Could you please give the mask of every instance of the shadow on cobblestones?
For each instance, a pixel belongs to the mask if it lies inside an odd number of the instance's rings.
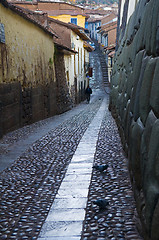
[[[102,240],[106,239],[117,240],[125,240],[123,239],[137,240],[142,239],[138,233],[136,226],[136,222],[137,220],[136,215],[135,203],[131,186],[129,176],[127,165],[127,159],[125,158],[120,139],[116,125],[114,121],[111,117],[109,112],[107,111],[102,123],[97,144],[95,157],[94,160],[94,164],[102,165],[103,164],[108,164],[109,166],[106,172],[101,173],[93,169],[91,182],[89,192],[88,201],[86,209],[86,216],[83,228],[82,240]],[[98,207],[93,204],[93,200],[94,201],[98,199],[107,199],[109,202],[109,206],[106,210],[100,211]]]
[[[47,135],[37,141],[10,167],[1,172],[0,179],[1,200],[0,207],[0,239],[37,239],[38,234],[45,219],[66,171],[66,169],[73,155],[80,140],[101,104],[101,100],[97,100],[94,104],[90,104],[86,110],[81,112],[65,122],[54,130],[49,132]]]

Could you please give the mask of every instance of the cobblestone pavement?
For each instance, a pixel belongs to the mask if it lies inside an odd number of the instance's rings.
[[[80,140],[95,114],[99,108],[101,103],[101,99],[93,103],[95,104],[90,104],[88,108],[66,121],[55,129],[37,141],[12,165],[1,173],[0,178],[1,197],[0,210],[0,221],[1,225],[0,234],[1,239],[36,239],[40,229],[46,217],[66,171],[66,167],[70,161]]]
[[[97,144],[96,152],[94,160],[94,164],[100,165],[105,164],[109,165],[108,170],[102,173],[93,169],[91,182],[89,190],[88,201],[86,209],[86,216],[83,231],[82,239],[85,240],[89,239],[91,240],[95,239],[102,240],[106,239],[117,240],[122,240],[126,239],[135,240],[142,239],[139,235],[136,226],[137,221],[137,217],[133,195],[128,173],[127,166],[127,160],[124,155],[120,141],[118,130],[114,121],[111,117],[109,112],[107,111],[102,123]],[[101,211],[99,210],[98,206],[94,205],[93,202],[98,199],[107,199],[109,203],[108,209]]]
[[[94,159],[94,164],[108,164],[109,166],[106,172],[101,174],[99,171],[95,170],[92,171],[92,177],[90,186],[89,190],[88,199],[86,210],[86,215],[83,227],[83,231],[82,235],[81,240],[102,240],[106,239],[117,240],[139,240],[144,238],[139,234],[138,229],[140,223],[138,217],[135,206],[135,202],[130,181],[127,164],[127,159],[124,154],[121,143],[118,131],[116,124],[109,111],[106,111],[106,113],[102,123],[96,148],[96,153]],[[96,79],[100,79],[101,66],[97,64],[99,61],[98,59],[100,50],[97,45],[96,51],[92,53],[91,61],[94,71],[94,75]],[[109,202],[109,207],[105,210],[101,211],[93,202],[98,199],[107,199]],[[103,82],[98,83],[99,85],[97,86],[94,81],[95,88],[103,88]]]
[[[104,93],[101,94],[100,89],[102,86],[102,81],[100,73],[100,64],[98,67],[98,55],[96,51],[92,54],[91,63],[94,68],[94,73],[93,78],[89,81],[97,97],[91,99],[90,104],[86,105],[82,110],[67,119],[36,141],[9,167],[4,170],[0,173],[0,239],[11,239],[22,240],[28,239],[32,240],[37,238],[62,181],[65,175],[66,170],[83,135],[101,105]],[[81,239],[96,239],[100,240],[105,239],[119,240],[126,239],[136,240],[141,239],[136,228],[136,217],[135,204],[129,178],[127,167],[127,160],[124,156],[116,124],[107,110],[101,126],[94,162],[97,163],[108,163],[109,167],[106,173],[101,174],[93,169],[91,183],[89,190],[88,201],[86,209],[86,215],[83,227],[83,231]],[[1,154],[7,153],[9,147],[27,137],[36,130],[40,128],[53,119],[47,119],[38,123],[22,128],[5,136],[0,143]],[[99,211],[92,201],[100,198],[107,198],[110,204],[108,209],[104,211]]]

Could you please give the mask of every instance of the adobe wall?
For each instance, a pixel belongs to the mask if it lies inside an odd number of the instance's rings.
[[[119,129],[124,149],[128,157],[128,163],[135,197],[137,205],[137,209],[140,217],[144,233],[144,239],[148,239],[159,240],[159,191],[159,14],[159,0],[140,0],[133,15],[132,15],[125,31],[125,35],[120,41],[119,47],[116,54],[111,83],[110,105],[110,109],[118,124]]]
[[[4,24],[5,38],[5,42],[0,44],[0,138],[4,134],[17,128],[51,116],[57,114],[56,97],[56,82],[54,64],[54,44],[51,35],[35,24],[27,20],[8,8],[0,4],[0,23]]]

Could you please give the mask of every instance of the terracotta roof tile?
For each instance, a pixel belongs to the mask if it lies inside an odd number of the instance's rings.
[[[35,19],[28,14],[28,12],[26,12],[26,9],[13,5],[15,4],[9,3],[5,0],[1,0],[1,5],[2,3],[4,7],[8,8],[13,11],[17,13],[20,16],[29,21],[33,23],[49,34],[52,36],[56,36],[55,35],[53,32],[49,31],[48,31],[47,27],[43,25],[36,19]]]
[[[69,15],[74,16],[81,15],[87,17],[89,16],[85,14],[80,12],[81,11],[71,10],[44,10],[42,11],[46,12],[51,16],[65,15]]]
[[[117,28],[117,21],[113,22],[112,22],[105,25],[101,26],[101,30],[104,30],[106,32],[110,31],[116,28]]]

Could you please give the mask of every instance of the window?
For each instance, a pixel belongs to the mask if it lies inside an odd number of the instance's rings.
[[[77,18],[71,18],[71,23],[75,24],[76,26],[77,24]]]
[[[88,22],[85,22],[85,28],[88,29]]]

